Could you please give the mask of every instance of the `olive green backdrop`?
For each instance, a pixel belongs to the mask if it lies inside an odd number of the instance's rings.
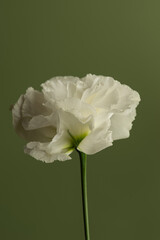
[[[81,198],[79,161],[76,153],[72,154],[73,160],[62,162],[57,161],[52,164],[45,164],[24,154],[23,149],[25,142],[16,135],[12,126],[12,120],[9,108],[30,85],[39,90],[40,84],[53,76],[62,75],[72,75],[81,77],[89,73],[111,76],[123,83],[127,84],[140,93],[142,100],[138,108],[138,114],[132,130],[130,138],[114,142],[114,145],[88,158],[88,194],[91,240],[160,240],[160,180],[159,139],[160,112],[159,103],[160,76],[160,30],[159,26],[160,20],[160,2],[155,0],[84,0],[2,0],[1,5],[1,61],[1,114],[2,127],[1,134],[0,192],[0,239],[5,240],[84,240]]]

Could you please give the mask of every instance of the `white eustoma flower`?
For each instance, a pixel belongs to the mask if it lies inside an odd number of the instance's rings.
[[[21,136],[25,138],[28,142],[25,148],[25,152],[37,159],[46,162],[52,162],[55,160],[64,160],[71,159],[70,154],[76,148],[80,151],[90,155],[100,151],[105,148],[111,146],[114,140],[125,138],[129,137],[129,133],[132,127],[132,123],[136,115],[136,108],[140,100],[139,94],[128,86],[124,85],[110,77],[98,76],[89,74],[82,78],[66,76],[68,77],[55,77],[42,84],[42,92],[37,91],[32,88],[28,88],[25,94],[21,96],[18,101],[14,106],[12,110],[13,120],[13,124],[17,133]]]

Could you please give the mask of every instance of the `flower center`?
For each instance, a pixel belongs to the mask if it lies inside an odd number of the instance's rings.
[[[80,143],[88,134],[89,133],[85,133],[79,136],[76,136],[76,137],[71,134],[69,130],[68,129],[68,134],[69,134],[72,140],[72,144],[71,142],[72,148],[77,148]]]

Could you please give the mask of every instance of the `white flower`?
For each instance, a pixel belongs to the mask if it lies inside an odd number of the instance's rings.
[[[98,76],[89,74],[83,78],[73,77],[55,77],[42,84],[42,92],[37,91],[32,88],[28,88],[25,94],[21,96],[18,101],[14,106],[12,110],[13,120],[13,124],[17,133],[28,141],[24,151],[37,159],[46,162],[52,162],[55,160],[64,160],[71,159],[70,154],[75,148],[87,154],[93,154],[100,151],[105,148],[111,146],[113,141],[115,140],[129,137],[129,132],[132,127],[132,123],[136,115],[136,108],[140,100],[139,94],[128,86],[120,84],[119,82],[110,77]]]

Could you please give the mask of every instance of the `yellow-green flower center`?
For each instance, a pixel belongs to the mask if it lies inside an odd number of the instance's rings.
[[[68,150],[69,151],[71,151],[78,147],[78,146],[83,139],[88,135],[88,133],[84,133],[81,135],[77,136],[73,136],[68,129],[68,133],[71,138],[71,140],[70,145],[66,147]]]

